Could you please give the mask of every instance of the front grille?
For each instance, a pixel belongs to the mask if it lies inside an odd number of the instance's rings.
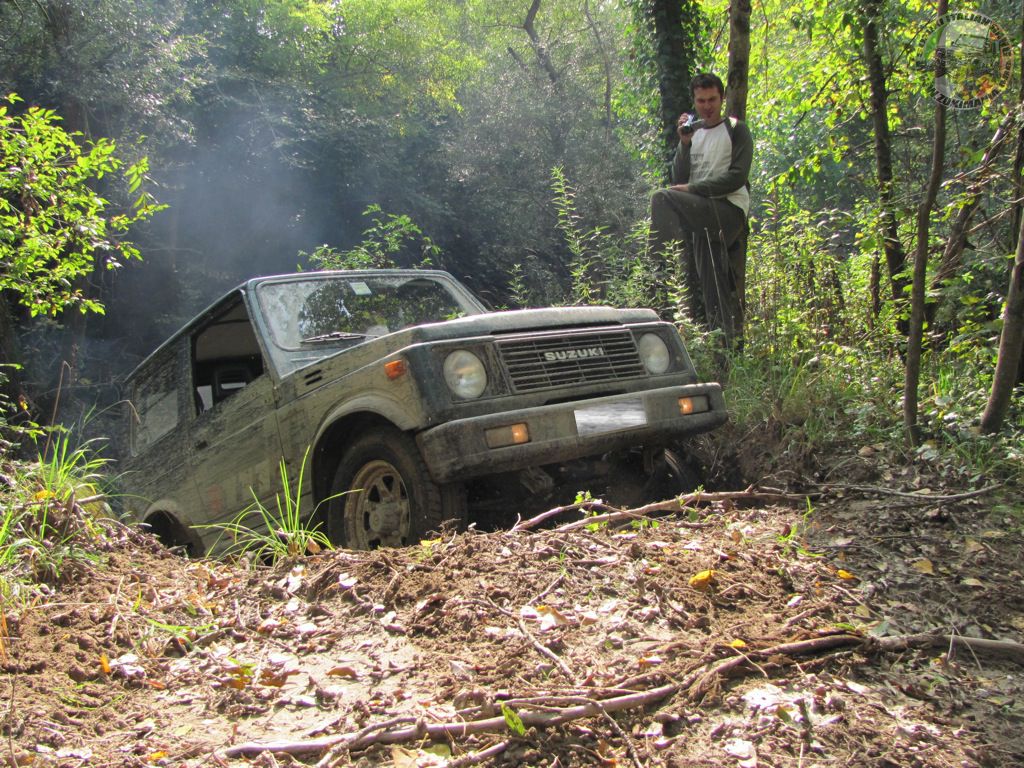
[[[628,331],[614,330],[596,332],[561,334],[549,334],[502,341],[498,343],[499,354],[509,374],[515,392],[525,392],[577,384],[597,383],[641,376],[644,372],[632,334]]]

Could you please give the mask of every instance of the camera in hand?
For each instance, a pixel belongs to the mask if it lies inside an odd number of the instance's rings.
[[[679,132],[684,135],[690,135],[701,126],[701,121],[697,119],[694,114],[687,114],[685,122],[681,122],[679,125]]]

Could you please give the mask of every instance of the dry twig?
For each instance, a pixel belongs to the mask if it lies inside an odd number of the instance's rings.
[[[823,493],[828,490],[840,490],[871,494],[894,496],[923,504],[939,502],[944,503],[964,500],[983,495],[1003,487],[1004,483],[996,483],[976,490],[955,494],[944,495],[907,492],[883,487],[873,486],[847,485],[832,484],[821,487]]]
[[[711,492],[698,491],[671,499],[624,510],[605,504],[598,500],[589,501],[554,508],[528,519],[517,522],[508,532],[513,533],[531,529],[549,519],[568,512],[581,511],[608,510],[605,514],[591,516],[583,520],[565,524],[554,530],[561,531],[570,531],[593,523],[645,518],[655,513],[674,513],[701,503],[711,503],[727,501],[740,502],[785,503],[804,503],[807,495],[787,494],[779,491],[749,488],[743,491]],[[699,528],[704,526],[697,524],[687,524],[687,527]]]

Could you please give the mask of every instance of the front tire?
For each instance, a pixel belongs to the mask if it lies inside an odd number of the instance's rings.
[[[649,501],[658,501],[675,497],[691,492],[701,484],[701,478],[681,454],[672,449],[666,449],[655,459],[654,470],[645,487],[644,492]]]
[[[348,548],[365,550],[378,548],[407,546],[421,539],[430,531],[439,529],[443,521],[453,519],[462,524],[465,518],[465,492],[460,484],[439,485],[433,482],[414,441],[406,434],[389,426],[358,436],[345,452],[335,472],[328,509],[328,533],[332,541]]]

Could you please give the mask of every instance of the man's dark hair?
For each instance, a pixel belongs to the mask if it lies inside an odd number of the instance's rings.
[[[725,95],[725,88],[723,82],[718,76],[711,73],[700,73],[692,78],[690,85],[691,95],[694,95],[697,89],[716,88],[723,99]]]

